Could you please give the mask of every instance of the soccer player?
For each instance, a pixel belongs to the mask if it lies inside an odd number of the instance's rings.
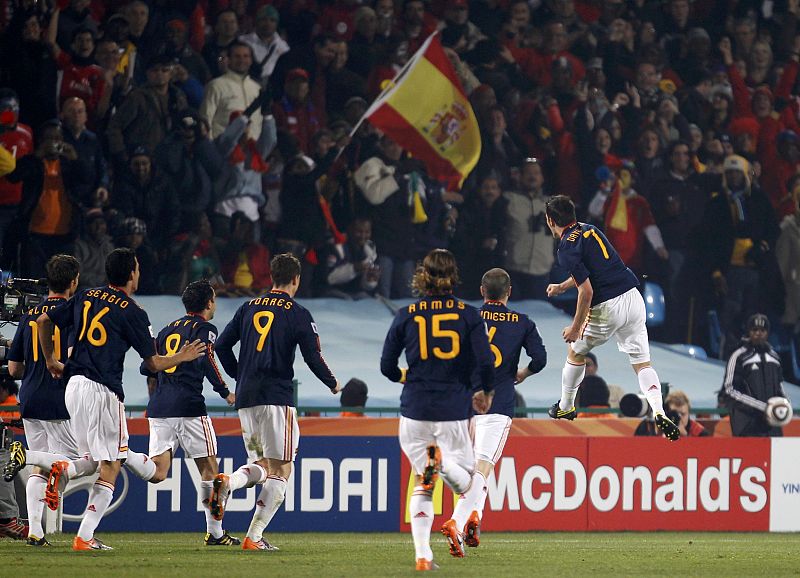
[[[437,568],[430,545],[430,536],[434,515],[432,495],[437,472],[455,493],[468,493],[473,479],[475,462],[469,425],[473,407],[477,413],[485,413],[491,404],[494,375],[494,357],[491,352],[486,327],[477,309],[455,298],[452,293],[459,279],[455,257],[448,250],[436,249],[427,255],[413,277],[412,286],[419,300],[399,310],[387,334],[381,358],[381,371],[390,381],[403,383],[399,437],[400,444],[416,475],[416,484],[409,503],[417,570],[433,570]],[[450,519],[441,529],[448,542],[452,556],[464,557],[463,537]],[[470,384],[473,367],[477,369],[482,388],[473,394]],[[404,349],[408,369],[398,367],[398,360]]]
[[[680,438],[679,429],[664,413],[660,380],[651,364],[644,302],[638,290],[638,279],[625,264],[603,233],[593,225],[577,222],[574,203],[563,194],[550,197],[546,205],[546,221],[554,237],[559,240],[558,261],[561,267],[569,272],[570,277],[561,283],[548,285],[547,297],[559,296],[573,286],[577,286],[578,298],[576,311],[572,324],[563,329],[562,335],[568,346],[567,360],[562,371],[561,399],[547,411],[551,418],[573,420],[577,415],[574,403],[578,388],[585,375],[585,357],[594,348],[615,337],[620,351],[628,354],[632,367],[637,375],[640,388],[652,408],[657,426],[669,440],[674,441]]]
[[[89,462],[99,462],[100,476],[90,490],[87,508],[72,546],[75,551],[112,549],[94,537],[94,532],[112,500],[115,482],[123,461],[143,479],[150,479],[155,473],[155,466],[146,455],[129,451],[122,379],[125,354],[131,346],[140,354],[150,372],[159,372],[196,359],[207,353],[206,345],[199,340],[185,344],[171,356],[157,355],[147,313],[131,299],[139,284],[139,265],[134,252],[126,248],[114,250],[106,259],[107,286],[81,291],[64,305],[43,313],[37,320],[40,341],[50,373],[57,378],[63,375],[67,378],[65,400],[79,452],[91,456]],[[55,462],[50,472],[46,494],[49,507],[57,506],[59,488],[63,479],[84,473],[76,470],[79,462]],[[74,330],[75,338],[72,352],[65,365],[56,358],[54,347],[54,330],[57,326],[63,336]]]
[[[12,443],[10,449],[11,458],[5,467],[4,478],[9,482],[26,463],[35,466],[26,484],[26,496],[29,525],[28,544],[35,546],[50,546],[44,535],[42,524],[47,473],[54,462],[79,458],[77,444],[70,425],[70,417],[64,401],[64,380],[51,377],[39,341],[37,318],[42,314],[63,306],[77,290],[79,278],[79,262],[72,256],[60,254],[50,258],[46,265],[48,295],[45,300],[25,313],[20,320],[10,351],[8,368],[11,376],[22,381],[19,397],[28,450],[18,441]],[[55,330],[53,348],[57,360],[66,360],[68,339]]]
[[[479,313],[488,327],[490,347],[494,355],[495,379],[494,397],[488,413],[473,417],[474,437],[474,447],[477,463],[470,488],[460,499],[455,509],[451,525],[456,531],[463,532],[466,546],[477,547],[480,541],[480,528],[487,492],[486,481],[502,454],[510,429],[515,407],[515,385],[544,369],[547,359],[546,350],[535,324],[527,315],[510,310],[507,306],[511,293],[511,278],[504,269],[494,268],[483,274],[480,291],[484,301]],[[531,359],[527,366],[518,368],[522,348]]]
[[[294,300],[300,281],[300,261],[290,254],[278,254],[270,262],[273,287],[266,295],[249,300],[240,307],[216,342],[217,353],[225,371],[236,380],[236,403],[249,462],[230,475],[220,474],[215,477],[210,503],[211,514],[218,519],[222,519],[226,502],[231,492],[237,489],[262,484],[253,518],[242,546],[244,550],[274,551],[279,549],[263,538],[263,533],[284,500],[287,484],[298,447],[299,436],[293,386],[295,352],[298,344],[306,364],[334,395],[340,391],[340,385],[323,359],[317,327],[310,313]],[[237,342],[241,342],[238,361],[232,350]]]
[[[214,359],[214,344],[218,331],[210,322],[216,311],[215,291],[208,281],[202,280],[188,284],[181,296],[187,314],[169,324],[157,335],[156,348],[161,355],[174,355],[182,344],[199,340],[205,347],[205,354],[194,361],[160,372],[154,377],[142,363],[142,373],[148,376],[148,385],[151,392],[147,412],[150,429],[149,456],[157,468],[149,483],[157,483],[165,479],[171,466],[173,454],[178,446],[182,447],[187,457],[193,458],[201,476],[201,501],[208,506],[214,477],[218,474],[216,437],[212,422],[208,417],[203,392],[204,378],[208,379],[217,393],[231,405],[235,404],[235,395],[229,391]],[[225,532],[220,521],[214,519],[206,507],[206,531],[204,542],[207,546],[241,545],[241,541]]]

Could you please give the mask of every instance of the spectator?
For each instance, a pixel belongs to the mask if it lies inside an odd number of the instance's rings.
[[[67,50],[74,41],[75,35],[75,31],[79,29],[84,29],[90,32],[95,39],[98,34],[98,29],[97,22],[93,19],[90,8],[91,0],[69,0],[68,5],[65,9],[61,10],[57,22],[57,44],[63,50]],[[59,12],[59,7],[62,3],[57,3],[54,13]]]
[[[459,260],[462,280],[462,292],[464,297],[471,299],[480,299],[480,285],[483,274],[490,269],[503,266],[507,247],[506,240],[509,200],[503,196],[497,178],[490,175],[481,180],[479,190],[461,208],[453,241],[453,249]]]
[[[119,70],[121,59],[120,47],[111,37],[104,37],[96,41],[94,58],[102,70],[105,83],[105,87],[96,110],[96,126],[105,129],[108,122],[110,113],[118,106],[131,87],[131,78]]]
[[[273,85],[276,89],[283,90],[288,72],[298,68],[304,69],[308,73],[310,89],[310,100],[319,115],[321,125],[327,123],[324,114],[327,108],[325,100],[327,91],[327,73],[335,58],[334,44],[336,40],[333,36],[322,34],[314,38],[310,48],[290,51],[285,57],[280,59],[273,75],[274,81]]]
[[[85,177],[86,189],[74,192],[78,197],[86,200],[87,205],[100,206],[107,205],[109,198],[109,174],[101,143],[96,134],[86,128],[88,115],[85,103],[79,97],[71,97],[63,103],[61,117],[63,128],[64,142],[70,145],[75,149],[80,173]]]
[[[312,138],[321,128],[324,117],[315,107],[310,99],[309,76],[307,72],[300,68],[289,70],[286,76],[283,97],[273,105],[272,110],[278,129],[287,132],[296,138],[301,151],[307,154],[311,152],[310,147]]]
[[[479,181],[492,174],[499,180],[500,187],[504,190],[510,190],[513,186],[511,179],[510,167],[517,166],[522,162],[522,156],[507,131],[508,127],[504,110],[501,106],[495,106],[489,113],[487,126],[484,135],[480,159],[477,164],[474,171]]]
[[[555,242],[545,223],[545,205],[547,198],[544,192],[544,177],[541,165],[537,159],[526,159],[520,170],[520,191],[505,193],[504,197],[508,202],[506,242],[508,248],[505,265],[514,280],[514,293],[516,299],[544,299],[546,287],[549,283],[551,269],[554,262],[554,250]]]
[[[756,313],[749,318],[746,325],[747,335],[740,343],[740,347],[733,352],[727,362],[723,387],[728,402],[732,434],[736,436],[763,437],[782,437],[782,428],[770,426],[766,421],[765,412],[767,400],[773,397],[786,397],[782,384],[783,375],[779,356],[772,348],[768,341],[770,326],[769,320],[766,315]]]
[[[225,73],[209,82],[205,90],[204,99],[200,108],[200,115],[209,122],[211,129],[210,134],[212,139],[218,138],[229,125],[231,114],[236,111],[242,111],[246,109],[258,98],[260,91],[260,85],[249,77],[249,71],[253,62],[252,50],[250,46],[240,41],[234,41],[228,48],[228,69]],[[252,134],[261,134],[262,116],[260,110],[256,110],[252,116],[250,130]]]
[[[610,408],[609,399],[609,389],[604,379],[596,375],[592,376],[586,376],[581,383],[575,403],[575,407],[603,409],[604,408]],[[581,412],[577,417],[584,418],[594,418],[605,419],[617,417],[615,413]]]
[[[143,147],[137,147],[131,152],[128,168],[123,174],[117,177],[111,202],[112,207],[118,211],[123,218],[135,217],[143,222],[146,228],[141,234],[147,235],[148,247],[161,251],[166,249],[180,226],[179,218],[180,204],[174,188],[168,177],[155,165],[151,153]]]
[[[0,89],[0,145],[12,153],[17,160],[21,159],[33,152],[33,135],[30,127],[18,122],[19,110],[19,102],[16,93],[10,89]],[[22,197],[22,183],[11,183],[4,174],[0,179],[0,249],[5,238],[6,232],[17,215],[18,207]]]
[[[348,43],[340,41],[334,44],[335,57],[328,70],[326,82],[326,93],[325,100],[327,107],[326,111],[328,118],[341,118],[344,112],[345,104],[352,98],[366,96],[366,81],[346,67],[349,58]]]
[[[226,295],[226,287],[221,275],[221,265],[218,249],[218,242],[214,239],[211,224],[205,212],[196,214],[196,219],[192,224],[188,233],[181,233],[175,237],[169,248],[165,262],[170,264],[169,269],[163,272],[164,281],[163,286],[164,291],[170,294],[180,294],[189,283],[205,279],[209,281],[215,289],[217,295]]]
[[[141,275],[136,294],[149,295],[155,295],[161,292],[158,257],[148,240],[146,223],[141,219],[134,217],[126,217],[120,222],[115,229],[117,237],[116,242],[117,247],[129,248],[135,251]]]
[[[629,163],[624,163],[617,176],[607,167],[600,167],[598,179],[603,186],[596,194],[588,209],[590,216],[602,225],[604,232],[625,263],[639,276],[648,271],[644,261],[645,240],[650,244],[660,259],[667,261],[670,256],[664,245],[661,233],[652,215],[648,201],[633,189],[633,181],[636,167]]]
[[[230,218],[230,238],[221,250],[222,273],[230,294],[248,296],[258,295],[271,286],[270,273],[270,254],[266,247],[255,240],[254,234],[255,230],[253,222],[242,212],[236,212]]]
[[[260,81],[261,85],[265,87],[271,76],[279,59],[290,50],[289,44],[276,32],[280,19],[277,9],[271,5],[263,5],[256,13],[254,31],[241,37],[240,40],[250,46],[253,52],[253,65],[251,71],[252,76]]]
[[[625,393],[624,389],[621,386],[612,384],[606,384],[609,392],[608,404],[612,408],[619,408],[619,401]],[[589,352],[586,356],[585,371],[585,376],[597,376],[599,367],[597,357],[593,352]]]
[[[18,161],[16,170],[6,177],[10,182],[23,182],[22,198],[15,224],[17,243],[22,242],[25,257],[19,265],[27,276],[44,277],[46,261],[55,253],[71,253],[81,207],[86,205],[87,199],[77,197],[78,192],[89,188],[85,175],[81,173],[76,150],[65,142],[59,121],[54,120],[47,123],[40,129],[38,146],[34,155],[29,155]]]
[[[170,80],[173,72],[174,61],[166,55],[156,55],[147,64],[147,84],[143,87],[134,89],[122,102],[110,121],[107,134],[109,143],[109,151],[115,161],[115,169],[120,170],[129,163],[128,151],[141,147],[152,152],[171,130],[173,117],[188,107],[183,93],[171,84]]]
[[[691,405],[688,397],[683,391],[676,389],[671,389],[664,402],[665,409],[670,418],[677,424],[681,432],[681,437],[709,437],[711,434],[707,431],[703,425],[690,417],[691,411]]]
[[[171,19],[166,24],[166,42],[164,48],[164,53],[175,61],[177,65],[185,70],[189,77],[204,86],[212,78],[209,69],[201,55],[192,49],[188,42],[189,36],[188,23],[182,19]]]
[[[364,408],[368,398],[368,388],[365,382],[356,378],[352,378],[346,383],[341,392],[340,401],[342,408]],[[362,412],[342,411],[339,417],[364,417],[367,415]]]
[[[214,141],[218,156],[222,159],[215,173],[214,192],[214,204],[212,223],[217,236],[225,236],[230,229],[228,221],[235,212],[243,212],[250,221],[255,223],[259,218],[259,210],[266,202],[262,185],[262,178],[269,170],[267,159],[277,142],[277,138],[274,118],[270,115],[265,118],[261,116],[260,110],[267,101],[267,93],[264,92],[243,111],[231,111],[227,127]],[[256,125],[255,117],[264,120]]]
[[[329,243],[323,252],[322,260],[325,270],[325,279],[328,289],[322,296],[336,297],[351,300],[356,300],[371,297],[377,287],[380,271],[377,262],[377,251],[371,239],[372,231],[372,224],[368,218],[358,217],[349,224],[347,239],[344,243]]]
[[[780,322],[789,329],[789,333],[797,333],[800,329],[800,176],[795,175],[789,182],[788,188],[791,192],[795,210],[794,214],[785,216],[780,224],[781,231],[775,250],[783,281],[786,292],[786,304],[784,313]]]
[[[386,43],[385,38],[378,34],[378,19],[375,10],[367,6],[361,6],[355,13],[353,17],[355,31],[349,43],[350,51],[350,57],[347,62],[348,69],[357,74],[366,82],[369,78],[371,73],[385,53]]]
[[[176,192],[180,206],[180,221],[182,230],[190,228],[211,206],[213,194],[212,174],[219,164],[218,154],[212,142],[208,137],[207,124],[195,113],[188,110],[183,112],[174,124],[173,129],[155,151],[155,158],[159,159],[159,167],[169,178]]]
[[[88,116],[93,127],[96,120],[105,112],[100,105],[103,98],[103,94],[107,89],[103,69],[94,62],[95,38],[94,33],[91,29],[84,27],[78,27],[73,30],[69,50],[62,50],[55,41],[56,30],[59,20],[60,12],[57,8],[53,13],[48,29],[48,42],[51,44],[56,63],[61,72],[61,78],[59,84],[58,102],[62,104],[68,99],[74,97],[82,99],[86,105]]]
[[[0,479],[0,537],[19,540],[25,540],[28,535],[28,526],[19,521],[19,510],[16,498],[15,484]],[[3,376],[0,380],[0,405],[17,405],[18,401],[16,397],[19,390],[17,383],[10,376]],[[0,421],[19,418],[19,412],[13,412],[0,409]],[[5,466],[9,459],[8,449],[0,448],[0,465]]]
[[[93,208],[86,212],[83,219],[84,225],[84,233],[76,240],[73,254],[81,264],[80,279],[80,289],[104,286],[107,282],[105,267],[105,261],[107,257],[115,248],[109,234],[106,219],[101,209]]]
[[[714,291],[718,298],[720,323],[723,332],[722,359],[727,358],[736,347],[742,322],[761,307],[760,293],[777,283],[781,284],[780,289],[767,291],[773,308],[782,310],[783,290],[775,254],[775,247],[780,230],[771,206],[756,184],[752,183],[749,164],[744,158],[733,155],[725,158],[722,191],[708,202],[702,220],[703,237],[700,247],[707,273],[711,275]],[[775,303],[776,292],[781,304]]]
[[[221,11],[217,14],[212,36],[205,43],[202,50],[202,55],[213,79],[223,74],[227,71],[227,56],[229,47],[237,38],[239,32],[237,16],[235,11],[231,9],[226,9]]]

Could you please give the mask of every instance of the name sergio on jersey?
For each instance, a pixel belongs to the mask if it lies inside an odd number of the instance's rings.
[[[436,299],[429,302],[423,300],[417,303],[413,303],[408,306],[408,313],[413,313],[419,311],[436,310],[440,310],[444,308],[448,309],[452,309],[455,307],[460,310],[464,310],[465,306],[463,302],[452,299],[442,300]]]
[[[248,304],[253,305],[273,307],[282,307],[287,310],[291,309],[293,305],[292,301],[284,298],[268,297],[260,297],[250,300]]]
[[[519,314],[512,312],[505,312],[491,311],[481,310],[480,314],[483,319],[496,322],[511,322],[515,323],[519,321]]]
[[[112,304],[118,305],[121,309],[125,309],[129,305],[129,301],[113,293],[108,292],[98,288],[99,289],[92,289],[85,294],[86,297],[94,297]]]

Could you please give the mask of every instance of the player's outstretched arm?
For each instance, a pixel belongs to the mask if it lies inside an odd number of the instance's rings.
[[[587,277],[583,282],[578,285],[578,298],[575,316],[571,325],[563,329],[562,335],[566,343],[572,343],[580,339],[583,326],[588,316],[590,310],[593,293],[593,289],[590,281]]]
[[[557,296],[562,294],[576,285],[575,279],[570,276],[564,281],[560,283],[556,284],[551,284],[547,286],[546,293],[548,297],[552,297]]]
[[[150,371],[155,373],[175,367],[183,363],[192,361],[204,355],[206,351],[206,344],[200,340],[196,340],[191,343],[186,344],[174,355],[168,356],[156,355],[148,357],[144,361],[146,368]]]

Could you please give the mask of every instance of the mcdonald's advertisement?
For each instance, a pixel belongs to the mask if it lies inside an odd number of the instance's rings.
[[[800,438],[766,439],[697,438],[671,443],[659,438],[607,437],[539,437],[511,435],[488,483],[482,531],[610,531],[617,530],[800,531],[800,479]],[[284,503],[270,526],[270,531],[410,531],[408,502],[414,480],[396,437],[385,435],[331,435],[303,436]],[[200,477],[193,461],[184,457],[179,449],[167,479],[159,484],[146,484],[124,469],[116,484],[115,496],[102,527],[107,531],[205,531],[204,512],[198,496]],[[247,529],[256,503],[258,487],[235,491],[227,504],[225,528],[236,533]],[[76,530],[93,478],[70,481],[64,502],[64,532]],[[231,473],[247,459],[240,435],[219,435],[220,471]],[[450,517],[456,498],[439,479],[433,492],[437,525]],[[131,435],[130,446],[139,452],[147,450],[147,436]]]

